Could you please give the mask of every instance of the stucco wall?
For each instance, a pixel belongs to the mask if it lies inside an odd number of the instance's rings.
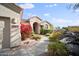
[[[20,31],[18,26],[14,25],[11,29],[11,42],[10,40],[11,44],[11,48],[12,47],[19,45],[21,42],[21,36]]]
[[[16,20],[18,24],[19,24],[21,16],[21,15],[5,7],[1,5],[0,6],[0,16],[10,17],[12,19],[10,20],[15,19]]]
[[[41,24],[41,22],[38,18],[34,17],[30,19],[30,23],[32,27],[33,30],[33,23],[36,22],[39,24]]]
[[[43,22],[42,24],[44,29],[49,30],[51,29],[50,23],[49,25],[47,22]],[[47,24],[48,28],[46,26]]]
[[[36,17],[34,17],[30,19],[30,23],[33,31],[33,25],[36,21],[39,25],[39,30],[38,30],[40,34],[40,30],[41,20]]]
[[[20,29],[19,27],[21,15],[20,14],[13,11],[7,8],[2,5],[0,5],[0,16],[6,17],[10,17],[10,22],[13,20],[11,19],[15,19],[17,25],[12,25],[12,24],[11,22],[10,25],[10,46],[13,47],[19,45],[21,40]],[[16,26],[14,27],[11,26]],[[17,29],[17,30],[16,31],[16,29]],[[6,33],[7,33],[7,32],[6,31]],[[15,34],[16,33],[18,34]],[[7,43],[8,43],[8,42],[7,41]]]

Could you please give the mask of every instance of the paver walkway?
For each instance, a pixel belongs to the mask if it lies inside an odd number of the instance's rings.
[[[43,36],[40,41],[30,40],[28,45],[26,42],[27,41],[22,42],[21,46],[16,48],[10,49],[5,49],[0,51],[0,55],[5,56],[36,56],[43,55],[46,51],[47,53],[48,40],[48,38],[44,36]]]

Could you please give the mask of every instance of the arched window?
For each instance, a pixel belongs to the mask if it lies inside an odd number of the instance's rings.
[[[48,24],[46,24],[45,29],[48,29]]]

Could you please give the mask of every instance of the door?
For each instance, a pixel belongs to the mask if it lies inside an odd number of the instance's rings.
[[[10,18],[6,17],[0,17],[0,49],[3,48],[9,48],[10,46]]]
[[[5,21],[0,21],[0,48],[2,48],[2,46],[3,34],[4,22]]]

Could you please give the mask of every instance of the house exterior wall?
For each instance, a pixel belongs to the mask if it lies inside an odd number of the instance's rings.
[[[32,28],[32,31],[35,31],[33,29],[33,25],[35,22],[38,23],[38,27],[39,25],[38,30],[39,28],[38,32],[40,35],[40,30],[41,20],[40,20],[36,17],[30,19],[30,23]]]
[[[13,20],[11,19],[15,19],[17,22],[18,25],[20,22],[20,18],[21,18],[20,14],[13,11],[8,8],[7,8],[2,5],[0,5],[0,16],[10,17],[11,21]]]
[[[53,26],[49,23],[46,21],[42,21],[40,18],[36,17],[30,17],[32,18],[28,19],[30,22],[33,32],[34,32],[33,28],[33,24],[36,23],[40,24],[38,25],[40,26],[36,29],[40,29],[36,31],[40,32],[38,33],[40,34],[41,27],[43,24],[43,29],[48,30],[53,30]],[[36,25],[36,27],[37,27],[37,26]]]
[[[13,47],[19,45],[21,41],[20,29],[19,24],[20,26],[20,22],[21,14],[16,12],[15,12],[12,10],[8,8],[7,8],[4,6],[0,4],[0,16],[6,17],[10,17],[10,47]],[[16,23],[17,24],[12,24],[13,19]],[[8,27],[7,26],[7,28],[8,28]],[[6,31],[6,33],[7,33],[7,32]],[[7,43],[8,43],[8,42],[7,41]]]
[[[46,22],[44,22],[40,25],[43,25],[43,29],[50,30],[52,30],[52,26]],[[48,27],[47,28],[47,26],[48,26]]]

